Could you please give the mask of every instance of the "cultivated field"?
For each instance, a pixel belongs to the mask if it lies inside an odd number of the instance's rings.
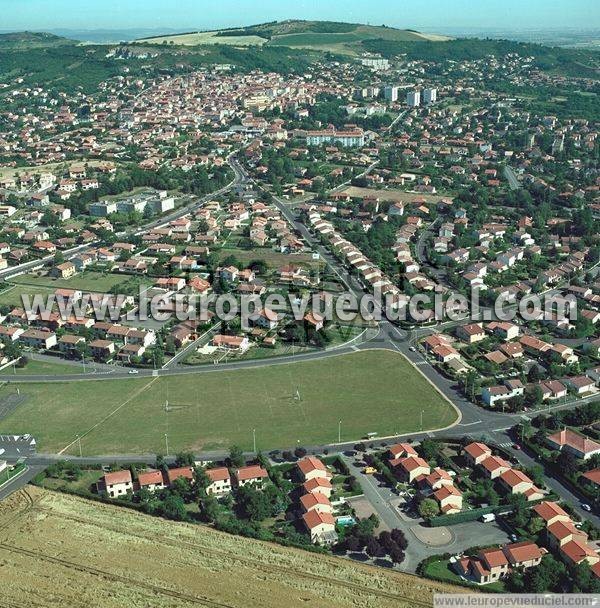
[[[2,605],[41,608],[55,606],[113,608],[182,608],[194,606],[240,608],[320,607],[337,608],[401,608],[432,606],[434,592],[465,592],[460,588],[382,569],[377,569],[338,558],[318,555],[221,533],[205,527],[165,521],[115,506],[102,504],[29,486],[0,504],[0,557],[2,561]]]
[[[352,441],[376,431],[380,436],[419,431],[422,410],[424,430],[445,427],[457,421],[457,412],[402,355],[391,351],[365,351],[325,359],[291,364],[266,365],[252,369],[121,380],[93,380],[20,385],[20,394],[28,399],[0,423],[0,432],[31,433],[37,438],[39,451],[56,452],[69,446],[68,453],[76,453],[75,436],[79,433],[84,454],[148,453],[165,452],[165,432],[171,451],[226,448],[235,443],[247,449],[252,449],[252,429],[256,429],[257,448],[264,450],[338,441],[338,422],[342,419],[342,440]],[[0,401],[16,392],[15,385],[0,388]]]
[[[217,36],[217,32],[199,32],[145,39],[138,41],[140,42],[152,44],[164,44],[162,43],[188,46],[221,44],[225,45],[242,46],[260,46],[268,40],[259,36],[249,35],[251,36]]]

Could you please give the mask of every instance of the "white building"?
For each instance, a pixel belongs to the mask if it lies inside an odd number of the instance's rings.
[[[416,107],[420,106],[421,96],[420,91],[416,90],[407,92],[406,99],[406,103],[411,107]]]
[[[398,99],[398,90],[399,90],[398,86],[394,86],[390,85],[384,88],[384,98],[389,101],[392,102],[396,102]]]
[[[429,88],[423,90],[423,103],[426,105],[434,103],[437,101],[437,89],[433,88],[429,89]]]

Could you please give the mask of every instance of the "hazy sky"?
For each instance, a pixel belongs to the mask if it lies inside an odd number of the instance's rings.
[[[437,27],[449,27],[518,29],[529,28],[600,27],[600,0],[292,0],[17,0],[0,0],[0,30],[102,29],[153,28],[177,28],[183,31],[250,24],[290,18],[335,20],[389,25],[404,28],[426,28],[432,31]]]

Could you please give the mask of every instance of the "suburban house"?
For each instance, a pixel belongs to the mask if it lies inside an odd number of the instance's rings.
[[[321,513],[327,513],[332,514],[333,508],[329,500],[325,495],[318,492],[311,492],[313,493],[308,493],[301,496],[299,501],[302,512],[306,513],[312,510],[315,510]]]
[[[452,485],[445,485],[433,493],[433,496],[438,503],[441,511],[444,514],[452,514],[461,511],[463,506],[463,500],[462,493],[457,488]]]
[[[303,491],[308,493],[312,492],[316,492],[320,493],[324,495],[329,499],[334,488],[328,478],[322,477],[315,477],[304,482],[302,487]]]
[[[232,488],[231,477],[229,471],[225,466],[212,469],[208,469],[205,471],[211,483],[206,488],[206,493],[211,495],[220,496],[230,493]]]
[[[49,349],[57,345],[57,338],[55,333],[33,329],[29,329],[21,333],[20,340],[25,346],[38,349]]]
[[[151,492],[167,487],[164,482],[163,472],[158,470],[142,472],[138,474],[137,483],[137,488],[140,490],[145,489]]]
[[[234,474],[235,480],[238,487],[242,487],[246,485],[255,485],[259,487],[262,486],[264,480],[268,478],[268,472],[262,467],[258,465],[250,465],[235,469]]]
[[[250,345],[249,339],[245,336],[222,335],[218,334],[212,338],[212,345],[218,348],[231,351],[236,351],[242,353],[246,352]]]
[[[411,483],[418,477],[422,475],[429,475],[431,471],[427,462],[419,456],[409,456],[390,460],[389,462],[397,476],[403,481]]]
[[[68,279],[75,275],[77,271],[75,265],[71,262],[67,261],[57,265],[51,270],[50,275],[57,278]]]
[[[307,456],[299,461],[297,464],[298,473],[301,481],[306,482],[315,479],[322,479],[329,480],[333,477],[331,473],[320,459],[313,456]]]
[[[516,469],[511,469],[501,474],[499,477],[500,484],[511,494],[524,494],[528,501],[537,500],[543,498],[543,494],[539,489],[535,487],[531,479],[524,473]]]
[[[558,521],[564,521],[562,522],[570,521],[570,517],[556,502],[548,501],[544,501],[534,506],[533,509],[537,515],[545,522],[546,526],[549,526]]]
[[[457,562],[457,569],[461,575],[471,579],[478,584],[485,584],[494,582],[499,580],[507,575],[509,571],[509,562],[501,548],[489,549],[481,550],[476,558],[464,557]]]
[[[133,485],[131,473],[128,469],[120,471],[106,473],[97,484],[97,489],[99,493],[104,493],[111,498],[117,498],[133,491]]]
[[[310,535],[311,542],[327,545],[337,542],[337,534],[335,531],[335,520],[331,513],[322,512],[312,509],[302,516],[303,523]]]
[[[191,483],[194,479],[194,474],[193,469],[190,465],[185,467],[181,467],[173,468],[168,469],[167,474],[168,485],[172,484],[178,479],[182,478],[186,479]]]
[[[465,325],[456,328],[456,334],[459,339],[468,344],[471,344],[481,340],[485,339],[486,335],[484,330],[481,324],[474,323]]]
[[[473,442],[464,447],[463,454],[466,461],[473,467],[479,464],[488,457],[492,455],[492,450],[485,444],[477,442]]]
[[[523,541],[516,543],[510,544],[503,547],[503,551],[512,568],[516,568],[525,569],[537,566],[540,562],[545,551],[539,547],[534,543],[530,541]]]
[[[390,459],[396,459],[405,456],[418,456],[418,454],[414,448],[410,444],[406,443],[399,443],[401,444],[396,444],[389,447],[388,451],[390,455]]]
[[[566,428],[547,437],[547,442],[552,449],[559,450],[565,450],[584,460],[591,458],[594,454],[600,454],[600,444],[589,438]]]
[[[512,465],[504,459],[498,456],[490,456],[479,463],[480,465],[486,475],[491,479],[495,479],[511,469]]]

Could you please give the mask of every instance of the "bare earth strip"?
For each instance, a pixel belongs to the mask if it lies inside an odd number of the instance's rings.
[[[2,563],[2,595],[0,605],[39,607],[55,606],[112,608],[214,606],[235,608],[320,606],[361,608],[431,606],[434,592],[461,592],[457,588],[336,558],[328,557],[225,534],[202,526],[169,522],[110,505],[105,505],[29,486],[0,504],[0,559]]]

